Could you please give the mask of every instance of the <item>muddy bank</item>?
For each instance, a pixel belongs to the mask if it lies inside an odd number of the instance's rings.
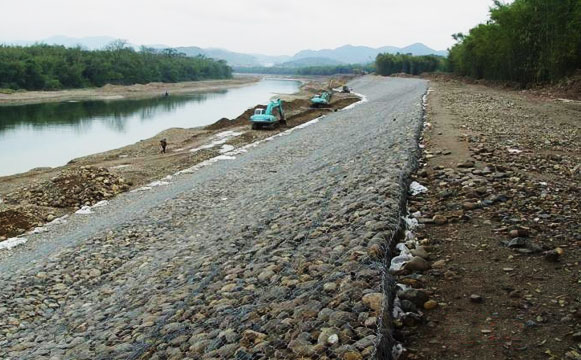
[[[268,137],[359,101],[357,96],[350,94],[336,94],[329,108],[311,109],[309,98],[313,93],[327,86],[310,81],[298,94],[282,97],[288,125],[266,130],[251,130],[249,119],[256,107],[250,108],[235,119],[222,119],[211,125],[204,127],[187,129],[177,128],[168,129],[153,137],[125,147],[72,160],[65,166],[57,168],[36,169],[25,173],[0,178],[0,241],[24,233],[64,215],[72,213],[82,207],[109,199],[120,193],[134,189],[219,155],[227,149],[233,149]],[[168,146],[165,153],[160,153],[159,141],[164,138],[168,140]]]
[[[171,94],[181,94],[195,92],[203,92],[219,90],[242,86],[258,81],[261,77],[253,77],[245,76],[227,80],[215,80],[188,82],[172,83],[160,83],[138,84],[128,86],[118,85],[106,85],[100,88],[78,89],[74,89],[55,91],[25,91],[8,94],[0,93],[0,105],[14,105],[38,103],[68,101],[101,100],[111,100],[130,99],[154,97],[165,94],[166,91]]]

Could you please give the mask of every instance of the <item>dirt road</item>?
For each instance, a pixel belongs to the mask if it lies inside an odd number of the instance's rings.
[[[243,149],[231,150],[210,166],[191,169],[154,188],[121,195],[86,215],[75,215],[46,233],[34,235],[0,264],[0,359],[48,359],[52,357],[83,359],[193,358],[204,359],[333,359],[389,358],[392,350],[390,301],[390,277],[383,269],[390,242],[399,232],[408,176],[414,167],[422,115],[421,98],[426,89],[426,81],[364,77],[349,84],[368,101],[351,109],[331,113],[320,120]]]
[[[428,188],[427,192],[410,199],[409,209],[425,227],[417,229],[416,235],[429,255],[432,267],[420,276],[402,274],[398,279],[435,299],[435,303],[403,304],[409,315],[399,322],[398,336],[408,349],[407,359],[579,359],[581,338],[581,229],[580,225],[581,103],[541,97],[517,92],[466,84],[456,81],[431,81],[428,105],[428,126],[425,133],[424,167],[417,175],[417,181]]]

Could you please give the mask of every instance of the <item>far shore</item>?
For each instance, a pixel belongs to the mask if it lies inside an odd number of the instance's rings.
[[[166,91],[170,94],[180,94],[221,90],[243,86],[260,80],[260,76],[236,76],[232,79],[222,80],[212,80],[172,83],[160,83],[138,84],[125,86],[121,85],[108,85],[98,88],[72,89],[52,91],[20,91],[9,94],[0,93],[0,105],[18,105],[51,102],[95,100],[115,100],[145,98],[159,96],[163,96]]]

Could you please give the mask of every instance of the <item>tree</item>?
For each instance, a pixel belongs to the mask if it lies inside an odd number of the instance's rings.
[[[224,62],[202,57],[187,57],[174,50],[161,53],[153,49],[142,47],[138,53],[127,45],[126,41],[115,41],[104,50],[90,51],[79,48],[68,48],[43,44],[36,44],[30,47],[0,46],[0,88],[36,90],[49,90],[63,88],[77,88],[91,86],[101,86],[108,83],[124,85],[157,81],[171,82],[231,78],[232,69]]]
[[[505,80],[514,81],[526,85],[531,83],[555,81],[573,72],[581,66],[581,0],[515,0],[511,5],[496,1],[490,11],[490,19],[484,24],[479,24],[466,35],[454,33],[453,37],[457,42],[450,50],[448,58],[451,70],[460,75],[496,80]]]

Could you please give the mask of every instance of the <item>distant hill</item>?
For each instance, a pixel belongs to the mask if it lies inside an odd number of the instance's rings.
[[[306,57],[308,58],[303,58],[278,64],[276,66],[285,67],[300,67],[317,66],[340,65],[345,63],[333,59],[322,57]]]
[[[428,47],[421,43],[416,43],[411,45],[407,46],[396,51],[405,54],[410,53],[413,55],[421,56],[424,55],[432,55],[447,56],[448,52],[446,51],[437,51]],[[387,52],[392,52],[391,50]]]
[[[232,52],[227,50],[210,48],[206,49],[192,46],[190,47],[179,47],[175,48],[180,52],[184,53],[188,56],[194,56],[203,55],[207,57],[223,60],[227,61],[229,65],[236,66],[244,66],[248,67],[253,66],[259,66],[261,65],[255,57],[251,55],[239,53]]]
[[[285,55],[275,56],[259,54],[250,54],[255,57],[259,63],[263,66],[271,66],[289,61],[292,57],[293,56]]]
[[[347,45],[334,49],[310,50],[303,50],[294,55],[293,60],[295,60],[306,58],[323,58],[332,59],[342,63],[347,63],[351,64],[360,63],[366,63],[374,61],[379,50],[364,46],[358,46]]]
[[[427,55],[431,54],[443,56],[447,56],[447,51],[437,51],[421,43],[416,43],[402,48],[393,46],[387,46],[376,48],[361,46],[345,45],[334,49],[306,50],[300,51],[293,56],[282,55],[278,56],[259,54],[249,54],[229,51],[225,49],[213,48],[202,48],[194,46],[179,47],[175,49],[189,56],[205,55],[210,58],[225,60],[229,65],[237,67],[275,66],[292,67],[349,64],[366,64],[374,61],[378,53],[400,53],[416,55]],[[6,42],[7,44],[25,46],[40,43],[63,45],[69,47],[81,46],[90,50],[102,49],[117,38],[106,36],[100,36],[76,38],[64,36],[55,36],[35,41],[22,41]],[[144,46],[159,49],[168,48],[168,45],[158,44]],[[140,45],[127,44],[137,50]]]
[[[332,59],[343,63],[356,64],[361,64],[373,62],[379,53],[401,53],[405,54],[410,53],[413,55],[429,55],[431,54],[443,56],[447,55],[447,51],[437,51],[426,46],[420,43],[416,43],[402,48],[392,46],[388,46],[377,48],[373,48],[365,46],[357,46],[347,45],[334,49],[312,50],[304,50],[297,53],[291,60],[306,58],[323,58]]]

